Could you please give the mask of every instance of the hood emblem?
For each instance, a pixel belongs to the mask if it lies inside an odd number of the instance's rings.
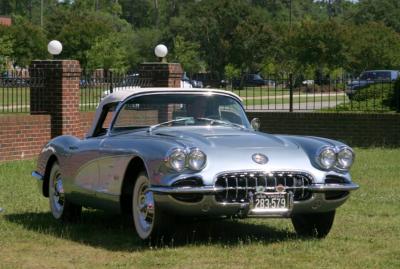
[[[268,157],[265,155],[260,153],[256,153],[252,155],[252,159],[255,163],[262,164],[266,164],[268,161]]]

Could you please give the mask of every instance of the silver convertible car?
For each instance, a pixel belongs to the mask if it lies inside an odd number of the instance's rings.
[[[302,236],[325,237],[329,232],[333,224],[336,209],[348,199],[350,192],[357,189],[358,185],[352,182],[349,170],[353,162],[354,154],[351,148],[340,142],[323,138],[315,137],[266,134],[258,131],[259,121],[254,118],[250,124],[247,118],[240,98],[233,93],[219,90],[159,88],[137,88],[130,91],[119,91],[106,96],[98,106],[92,126],[84,139],[66,135],[54,138],[44,147],[39,156],[37,168],[32,175],[38,179],[42,195],[49,198],[50,208],[54,218],[69,221],[79,218],[83,206],[130,214],[139,237],[146,240],[159,237],[172,229],[174,216],[211,217],[234,217],[291,218],[296,232]]]

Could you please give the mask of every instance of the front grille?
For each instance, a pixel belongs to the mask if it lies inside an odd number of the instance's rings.
[[[217,202],[236,203],[234,202],[242,203],[249,202],[249,194],[255,192],[258,187],[264,187],[265,192],[275,192],[277,186],[284,187],[286,192],[292,192],[295,201],[306,200],[311,197],[311,192],[305,188],[311,184],[312,184],[312,176],[306,173],[300,172],[290,172],[287,171],[283,172],[228,172],[219,175],[215,183],[215,187],[224,189],[223,191],[216,194],[216,198]]]
[[[172,184],[173,187],[198,187],[203,186],[203,183],[201,178],[197,177],[189,177],[191,178],[187,178],[179,180]],[[173,197],[177,200],[184,202],[191,203],[195,203],[200,201],[204,198],[202,194],[173,194],[172,197]]]

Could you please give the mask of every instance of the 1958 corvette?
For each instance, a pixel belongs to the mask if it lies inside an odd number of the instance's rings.
[[[161,235],[171,228],[170,223],[172,216],[225,217],[275,217],[290,218],[298,235],[324,237],[329,233],[333,223],[336,209],[347,200],[351,191],[358,189],[358,185],[352,182],[349,171],[354,159],[353,149],[340,142],[323,138],[315,137],[266,134],[258,131],[259,123],[256,119],[248,121],[240,98],[233,93],[220,90],[157,88],[137,88],[132,91],[119,91],[106,96],[98,106],[92,126],[84,139],[66,135],[57,137],[48,142],[39,155],[37,169],[31,174],[38,179],[41,193],[48,198],[53,217],[62,220],[74,220],[80,216],[82,207],[89,207],[131,214],[138,236],[143,239],[150,239]]]

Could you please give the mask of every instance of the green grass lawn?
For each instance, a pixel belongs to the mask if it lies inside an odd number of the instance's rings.
[[[289,220],[281,219],[254,219],[227,221],[203,221],[196,223],[182,223],[173,228],[179,229],[179,237],[175,241],[160,247],[152,248],[141,243],[128,223],[120,217],[93,210],[84,210],[82,222],[63,226],[52,218],[48,210],[48,201],[38,193],[35,181],[29,175],[34,166],[34,161],[15,162],[0,164],[0,207],[4,209],[0,214],[0,268],[206,268],[375,268],[400,268],[400,177],[400,149],[356,149],[356,163],[353,169],[353,179],[362,186],[342,207],[338,209],[333,229],[326,239],[318,240],[297,238]]]

